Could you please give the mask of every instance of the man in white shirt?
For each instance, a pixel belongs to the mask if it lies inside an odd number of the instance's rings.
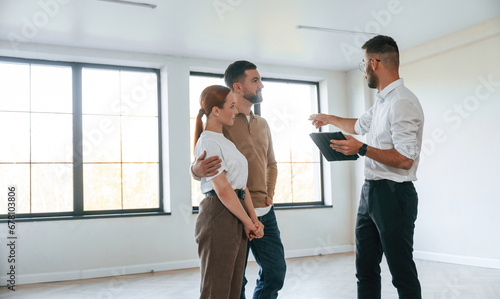
[[[380,262],[384,253],[400,298],[421,298],[421,289],[413,256],[413,245],[414,225],[417,215],[418,196],[412,182],[416,180],[416,174],[422,142],[424,115],[417,97],[403,85],[403,81],[399,76],[399,51],[396,43],[391,37],[379,35],[366,42],[362,47],[365,51],[364,58],[360,65],[360,70],[364,72],[369,88],[377,88],[376,103],[358,119],[354,118],[343,118],[332,115],[319,114],[311,115],[310,119],[316,128],[329,124],[333,125],[350,134],[363,134],[371,133],[365,145],[350,135],[346,135],[346,141],[332,140],[331,148],[347,155],[357,154],[365,157],[365,183],[362,189],[356,224],[356,274],[358,281],[358,298],[381,298]]]

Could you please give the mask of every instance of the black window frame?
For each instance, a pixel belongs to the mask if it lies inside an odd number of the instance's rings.
[[[274,205],[276,209],[294,209],[317,208],[330,208],[333,206],[325,204],[324,191],[324,177],[323,173],[324,171],[323,160],[319,151],[318,150],[320,171],[320,190],[321,194],[320,197],[320,201],[311,202],[295,203],[275,203]],[[317,94],[317,101],[318,113],[320,113],[320,91],[319,87],[320,83],[316,81],[297,80],[291,79],[275,78],[265,77],[261,77],[261,81],[265,84],[265,81],[272,82],[290,83],[299,84],[315,85]],[[210,77],[222,79],[224,78],[224,74],[213,73],[207,72],[191,71],[189,76],[195,76]],[[253,104],[253,110],[254,114],[261,116],[261,104]],[[193,206],[193,212],[199,212],[199,207],[197,206]]]
[[[163,196],[164,192],[163,187],[162,127],[161,102],[161,72],[159,69],[143,67],[123,66],[118,65],[74,62],[57,61],[0,56],[0,62],[20,63],[51,66],[62,66],[71,67],[72,73],[72,98],[73,108],[72,112],[73,138],[73,212],[65,212],[29,213],[15,213],[15,218],[17,222],[53,220],[89,219],[98,218],[106,218],[161,215],[170,215],[170,212],[165,212]],[[137,71],[155,73],[157,78],[158,119],[159,165],[159,208],[130,209],[114,210],[99,210],[85,211],[83,205],[83,134],[82,130],[83,126],[82,121],[82,68],[92,68],[106,70]],[[9,214],[0,214],[0,223],[8,221]],[[7,187],[5,190],[5,196],[7,196]]]

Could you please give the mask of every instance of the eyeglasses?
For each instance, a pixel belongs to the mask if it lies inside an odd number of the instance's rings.
[[[360,71],[364,73],[365,73],[366,67],[366,63],[370,62],[373,59],[374,59],[379,62],[382,60],[380,60],[375,58],[370,58],[368,61],[364,62],[365,61],[360,62],[358,66]]]

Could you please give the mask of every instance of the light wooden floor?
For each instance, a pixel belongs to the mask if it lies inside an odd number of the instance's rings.
[[[171,299],[185,299],[198,298],[199,280],[199,269],[193,269],[179,270],[73,281],[25,285],[18,286],[15,292],[9,291],[5,288],[0,288],[0,298],[31,299],[135,299],[143,298],[148,299],[164,298]],[[279,298],[288,299],[325,299],[356,298],[356,283],[354,265],[354,257],[352,253],[312,257],[287,259],[288,270],[284,288],[280,293]],[[416,260],[423,291],[423,299],[500,299],[500,270]],[[382,264],[382,278],[383,282],[382,298],[398,298],[395,288],[391,285],[391,278],[384,260]],[[247,298],[251,298],[250,294],[254,287],[258,269],[256,263],[248,263],[247,276],[249,283],[247,290]]]

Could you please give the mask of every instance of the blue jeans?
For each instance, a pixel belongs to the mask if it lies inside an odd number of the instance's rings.
[[[278,292],[283,287],[286,271],[286,264],[284,254],[284,248],[280,237],[280,233],[275,216],[274,207],[265,215],[257,218],[264,226],[264,237],[260,239],[255,239],[248,242],[247,261],[250,248],[260,268],[255,290],[254,289],[253,299],[273,299],[278,297]],[[245,299],[245,286],[247,282],[246,276],[243,279],[242,290],[240,299]],[[246,262],[245,269],[246,271]]]

